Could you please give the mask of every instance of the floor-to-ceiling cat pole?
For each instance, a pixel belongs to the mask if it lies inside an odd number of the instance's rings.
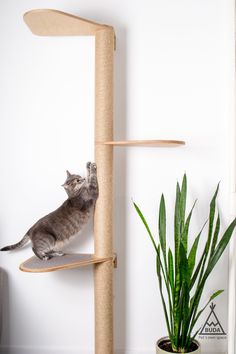
[[[110,257],[113,253],[113,229],[112,225],[113,211],[113,146],[104,144],[104,142],[113,141],[113,56],[115,40],[113,28],[107,27],[96,32],[95,77],[95,160],[97,164],[99,187],[99,197],[96,206],[94,224],[95,255],[98,257]],[[113,265],[111,261],[94,265],[94,271],[95,293],[95,343],[96,353],[113,353],[113,287],[112,283],[113,277]]]
[[[33,257],[21,264],[20,269],[27,272],[45,272],[78,267],[94,263],[95,305],[95,354],[113,354],[113,269],[115,262],[115,258],[113,254],[112,219],[113,207],[113,146],[147,146],[166,147],[184,145],[183,141],[169,140],[113,141],[113,57],[115,46],[115,36],[113,27],[97,23],[55,10],[33,10],[24,15],[25,22],[34,34],[42,36],[66,36],[89,35],[95,36],[96,40],[95,75],[95,160],[97,164],[99,191],[99,196],[96,206],[94,225],[94,254],[75,254],[62,257],[55,257],[46,262]]]

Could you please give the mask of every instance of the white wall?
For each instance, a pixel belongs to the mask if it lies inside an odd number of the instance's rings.
[[[233,117],[233,32],[234,10],[233,0],[148,0],[144,1],[72,0],[2,0],[0,4],[0,152],[1,164],[0,203],[0,218],[1,246],[17,241],[37,219],[58,206],[66,198],[61,186],[65,178],[65,169],[83,172],[86,161],[93,160],[94,58],[94,38],[42,38],[33,36],[23,22],[22,13],[34,8],[54,8],[100,22],[114,25],[117,37],[116,74],[115,139],[186,139],[187,146],[176,149],[132,148],[125,150],[117,149],[115,153],[115,249],[118,255],[118,267],[115,271],[115,339],[117,351],[128,354],[153,353],[155,340],[166,333],[157,285],[153,251],[132,205],[132,198],[141,206],[154,230],[156,226],[158,200],[163,191],[166,195],[168,218],[172,218],[175,183],[187,171],[189,183],[189,205],[198,197],[198,204],[192,231],[193,237],[207,217],[208,203],[220,179],[220,207],[224,224],[229,221],[230,207],[231,124]],[[4,314],[2,344],[4,354],[11,348],[11,353],[21,354],[76,353],[85,354],[93,352],[93,287],[92,268],[37,275],[19,272],[18,265],[33,253],[29,247],[18,252],[0,255],[0,265],[8,273],[4,293]],[[226,254],[215,270],[204,296],[205,301],[214,289],[227,288],[228,263]],[[74,242],[68,249],[86,252],[93,248],[90,224],[81,239]],[[224,353],[227,349],[227,340],[205,339],[201,341],[205,350]],[[227,331],[227,290],[216,302],[218,316]],[[168,224],[170,239],[172,236],[172,222]],[[201,321],[206,319],[206,312]]]

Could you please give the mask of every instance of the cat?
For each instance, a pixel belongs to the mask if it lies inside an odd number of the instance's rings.
[[[4,247],[0,251],[7,251],[17,249],[22,247],[31,240],[32,245],[32,249],[35,255],[42,260],[48,260],[55,256],[63,256],[64,254],[60,249],[68,239],[77,234],[87,222],[90,217],[93,213],[96,201],[98,196],[97,167],[95,163],[88,162],[86,166],[87,170],[87,177],[83,179],[80,175],[72,174],[67,170],[67,178],[63,186],[68,196],[68,198],[59,208],[40,219],[31,227],[23,238],[16,244]]]

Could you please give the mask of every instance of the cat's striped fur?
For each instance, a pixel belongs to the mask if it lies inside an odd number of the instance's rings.
[[[47,260],[54,256],[61,256],[64,254],[60,249],[66,241],[79,232],[87,222],[93,212],[98,195],[97,171],[95,163],[87,162],[87,177],[83,179],[80,175],[70,174],[67,170],[67,177],[66,181],[63,185],[68,195],[68,199],[57,209],[49,214],[38,220],[28,231],[21,241],[13,245],[7,246],[1,249],[1,251],[8,251],[23,247],[27,242],[31,241],[33,250],[36,256],[43,260]]]

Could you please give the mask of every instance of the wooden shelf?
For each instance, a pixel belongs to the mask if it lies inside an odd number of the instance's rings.
[[[32,10],[24,14],[24,20],[27,25],[33,34],[41,36],[74,36],[83,35],[81,36],[95,35],[97,31],[113,27],[101,24],[69,14],[57,10],[47,9],[38,9],[36,10]]]
[[[176,147],[180,146],[185,145],[185,142],[184,141],[174,140],[131,140],[129,141],[111,141],[101,142],[97,142],[98,145],[102,145],[121,146],[134,146],[153,147]]]
[[[54,257],[49,260],[45,261],[41,260],[35,256],[34,256],[22,263],[19,267],[21,271],[28,272],[36,273],[43,272],[49,272],[66,269],[70,269],[89,265],[94,264],[101,263],[109,261],[114,261],[114,257],[102,258],[98,258],[93,254],[67,254],[60,257]]]

